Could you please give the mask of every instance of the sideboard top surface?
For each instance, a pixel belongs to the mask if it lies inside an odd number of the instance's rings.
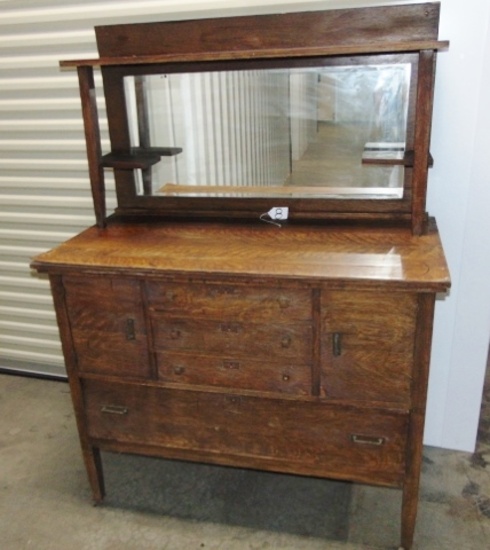
[[[423,236],[414,236],[405,228],[381,228],[322,226],[284,226],[280,228],[265,224],[255,225],[216,223],[161,222],[157,223],[129,223],[111,222],[105,230],[93,226],[58,247],[37,257],[31,265],[38,270],[52,273],[70,271],[84,272],[97,270],[162,275],[220,275],[308,280],[353,281],[368,284],[379,282],[439,291],[447,289],[450,285],[449,275],[438,233],[435,228]]]

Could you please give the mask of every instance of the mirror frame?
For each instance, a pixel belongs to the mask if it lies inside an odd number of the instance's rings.
[[[117,200],[116,216],[203,219],[256,219],[275,206],[288,206],[290,221],[313,222],[331,220],[348,222],[379,221],[408,225],[414,234],[423,234],[427,229],[428,216],[425,210],[428,170],[432,162],[429,150],[436,53],[449,45],[437,39],[440,7],[439,3],[427,3],[308,12],[104,26],[95,28],[100,59],[91,60],[73,60],[61,62],[61,67],[76,67],[78,71],[91,183],[97,224],[103,228],[106,218],[104,168],[113,168],[115,177]],[[164,155],[173,152],[149,147],[131,148],[124,87],[124,76],[267,68],[306,67],[349,63],[368,64],[381,59],[412,63],[406,148],[411,152],[404,159],[405,181],[402,199],[283,198],[265,197],[236,197],[142,196],[136,194],[135,170],[147,171]],[[101,67],[111,147],[110,153],[102,154],[93,71],[94,67]]]

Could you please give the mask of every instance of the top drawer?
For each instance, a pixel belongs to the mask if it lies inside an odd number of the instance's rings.
[[[207,284],[186,285],[175,283],[169,283],[150,281],[147,285],[150,309],[180,316],[202,317],[223,320],[253,320],[254,322],[269,321],[281,322],[283,320],[289,322],[297,320],[310,320],[312,315],[311,297],[309,289],[283,289],[232,285],[211,283]]]

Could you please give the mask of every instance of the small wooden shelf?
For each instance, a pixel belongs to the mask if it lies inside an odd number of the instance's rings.
[[[139,148],[134,147],[128,152],[112,152],[102,157],[102,166],[112,168],[127,170],[140,169],[144,170],[149,168],[160,161],[162,156],[174,156],[180,154],[183,149],[178,147],[161,147]]]
[[[402,148],[382,147],[372,147],[366,146],[362,156],[362,164],[369,165],[380,165],[393,166],[397,165],[409,168],[414,167],[414,151],[410,150],[406,151]],[[428,166],[429,168],[433,166],[433,157],[429,152],[428,159]]]

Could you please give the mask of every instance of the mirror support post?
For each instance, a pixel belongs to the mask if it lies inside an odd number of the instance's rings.
[[[422,50],[419,55],[417,91],[417,107],[414,142],[414,161],[412,181],[412,234],[421,235],[426,231],[427,222],[426,205],[426,196],[428,172],[430,161],[430,134],[433,99],[433,87],[435,75],[435,66],[436,52],[432,50]]]
[[[78,66],[78,72],[79,84],[83,117],[90,179],[96,222],[98,228],[104,228],[106,224],[106,212],[105,189],[104,175],[102,161],[100,132],[96,99],[96,95],[93,72],[93,66]]]

